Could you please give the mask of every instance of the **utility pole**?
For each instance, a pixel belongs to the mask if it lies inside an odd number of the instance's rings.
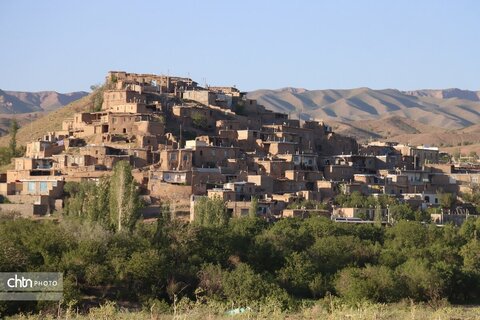
[[[180,129],[179,142],[177,148],[178,149],[182,148],[181,147],[182,141],[182,126],[180,123]]]

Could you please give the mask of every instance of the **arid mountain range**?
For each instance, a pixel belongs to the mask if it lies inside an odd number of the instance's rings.
[[[447,127],[451,129],[464,127],[478,123],[480,119],[480,92],[466,91],[457,89],[439,90],[424,90],[405,92],[391,89],[381,90],[374,90],[367,88],[362,88],[347,90],[309,90],[293,88],[285,88],[278,90],[259,90],[249,93],[249,97],[257,100],[268,108],[277,111],[282,111],[304,119],[328,119],[343,122],[349,122],[361,120],[374,120],[382,118],[395,116],[410,119],[430,126]]]
[[[362,88],[346,90],[310,90],[295,88],[284,88],[277,90],[258,90],[249,93],[249,97],[257,100],[271,110],[289,113],[294,118],[323,120],[332,125],[336,132],[357,137],[360,141],[373,140],[391,140],[405,143],[434,145],[446,148],[463,147],[480,144],[480,92],[456,89],[403,91],[393,89],[377,90]]]
[[[87,92],[73,92],[64,94],[53,91],[32,92],[6,91],[0,90],[0,114],[17,114],[34,112],[51,111],[66,105],[87,95]]]
[[[89,94],[86,92],[75,92],[62,94],[54,91],[31,92],[9,91],[0,90],[0,135],[4,135],[7,131],[13,118],[15,118],[22,127],[35,119],[64,106]]]
[[[72,102],[65,106],[57,109],[50,112],[34,113],[29,118],[28,114],[24,114],[25,117],[17,134],[17,141],[19,145],[24,145],[41,137],[50,131],[61,130],[63,120],[69,118],[73,117],[74,113],[91,111],[93,104],[91,94]],[[0,136],[0,146],[7,146],[10,138],[9,135]]]
[[[250,98],[258,99],[260,103],[272,110],[288,113],[294,118],[323,120],[334,128],[334,132],[355,137],[360,141],[377,140],[388,140],[418,145],[422,144],[438,146],[447,151],[458,149],[465,153],[476,150],[480,155],[480,92],[456,89],[436,90],[399,91],[394,89],[376,90],[365,88],[346,90],[310,90],[294,88],[286,88],[277,90],[259,90],[248,93]],[[24,126],[19,133],[19,143],[25,143],[42,135],[45,131],[59,129],[63,118],[71,116],[73,112],[88,111],[91,102],[84,91],[67,94],[59,94],[55,92],[44,92],[36,93],[0,91],[0,132],[4,133],[13,116]],[[7,142],[7,137],[0,139],[0,146]],[[67,107],[59,108],[67,103]]]

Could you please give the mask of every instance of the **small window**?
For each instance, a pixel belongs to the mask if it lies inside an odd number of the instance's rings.
[[[40,182],[40,192],[43,194],[48,192],[47,182]]]
[[[36,190],[35,182],[28,182],[28,192],[30,193],[34,193]]]

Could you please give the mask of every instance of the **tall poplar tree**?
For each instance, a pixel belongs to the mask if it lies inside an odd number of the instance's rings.
[[[17,142],[16,137],[19,127],[19,126],[16,120],[14,119],[13,119],[10,126],[10,134],[11,138],[9,144],[9,149],[11,157],[15,157],[17,154]]]
[[[222,198],[218,197],[215,197],[211,199],[207,197],[200,197],[195,204],[195,215],[194,222],[199,225],[207,227],[219,227],[224,226],[228,223],[229,219],[229,215],[226,209],[226,205]]]
[[[140,203],[137,188],[135,182],[131,173],[132,169],[131,165],[125,161],[121,161],[116,163],[113,170],[113,174],[110,179],[109,198],[109,210],[110,224],[119,232],[126,229],[131,231],[139,217],[139,213]]]

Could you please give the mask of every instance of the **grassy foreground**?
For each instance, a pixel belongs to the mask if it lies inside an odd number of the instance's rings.
[[[385,320],[389,319],[410,320],[451,320],[480,319],[480,306],[449,306],[433,307],[426,304],[415,304],[407,302],[392,304],[380,304],[364,303],[353,306],[345,304],[334,303],[329,304],[324,301],[306,307],[294,313],[282,312],[273,306],[233,315],[228,315],[222,312],[218,312],[219,306],[194,305],[180,302],[176,311],[158,310],[154,307],[149,310],[130,312],[116,307],[114,303],[108,303],[97,308],[92,308],[87,315],[78,314],[75,310],[60,311],[55,315],[20,315],[6,319],[23,319],[27,320],[54,319],[77,319],[81,320],[100,319],[136,319],[140,320],[201,319],[317,319],[335,320],[340,319],[352,319],[359,320],[366,319]]]

